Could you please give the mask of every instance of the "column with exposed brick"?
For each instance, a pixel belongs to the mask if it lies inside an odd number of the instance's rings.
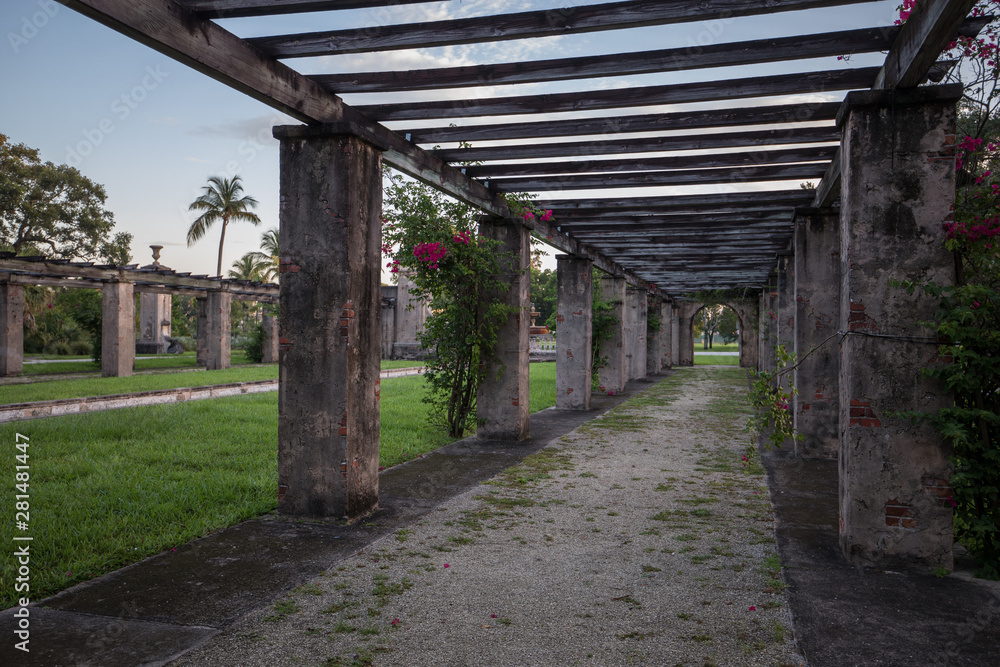
[[[648,306],[646,298],[647,290],[632,286],[628,286],[626,292],[626,337],[625,353],[627,364],[627,380],[640,379],[646,377],[647,329]]]
[[[933,319],[938,302],[918,289],[909,295],[905,289],[890,286],[892,281],[932,281],[943,285],[954,282],[954,261],[943,245],[943,226],[952,216],[955,191],[954,159],[956,104],[962,90],[959,84],[885,93],[877,90],[849,94],[837,119],[843,133],[839,329],[848,333],[841,346],[840,385],[840,541],[845,554],[856,563],[884,567],[952,567],[952,510],[948,502],[949,449],[940,434],[927,424],[916,425],[898,413],[909,411],[932,412],[949,403],[943,388],[921,374],[921,369],[940,362],[933,333],[917,323]]]
[[[584,258],[561,254],[556,256],[557,263],[556,372],[556,407],[560,409],[579,410],[589,410],[591,402],[592,352],[592,334],[591,323],[593,306],[592,283],[592,261]]]
[[[228,290],[210,290],[207,295],[205,306],[206,319],[205,334],[205,365],[208,370],[219,370],[231,367],[231,311],[232,295]]]
[[[530,306],[530,232],[519,220],[493,218],[480,222],[480,235],[498,241],[501,266],[501,283],[511,286],[501,296],[513,312],[498,331],[496,358],[486,361],[486,375],[480,384],[477,397],[478,439],[520,442],[529,436],[529,344]]]
[[[661,325],[658,338],[660,343],[660,359],[661,363],[660,368],[657,372],[663,371],[661,369],[671,368],[673,364],[672,347],[673,349],[673,309],[672,300],[668,299],[663,299],[659,305],[659,314]]]
[[[647,340],[646,363],[646,375],[656,375],[660,373],[663,364],[662,359],[663,339],[662,298],[654,295],[649,301],[649,311],[647,317]],[[649,326],[649,321],[653,319],[653,327]]]
[[[268,315],[263,315],[261,325],[263,330],[262,349],[262,363],[277,363],[279,354],[279,340],[278,323],[275,317]]]
[[[676,366],[694,366],[694,341],[693,330],[694,318],[704,305],[699,302],[682,302],[678,310],[679,330],[678,357],[676,357]]]
[[[23,286],[6,282],[0,282],[0,377],[21,375],[23,371],[23,337],[24,305]]]
[[[365,131],[349,122],[328,125],[275,127],[274,136],[280,140],[280,226],[282,243],[280,261],[278,480],[279,513],[300,516],[361,518],[378,505],[380,319],[381,303],[380,277],[382,148]]]
[[[606,359],[606,365],[599,370],[599,386],[601,391],[618,393],[624,390],[627,378],[627,368],[625,356],[625,321],[626,279],[608,275],[604,275],[601,279],[602,300],[609,302],[614,306],[611,314],[617,321],[610,338],[601,343],[600,356]]]
[[[758,333],[758,328],[760,324],[758,300],[751,301],[745,298],[736,310],[739,320],[740,331],[739,336],[740,367],[748,368],[757,370],[758,365],[759,346]]]
[[[101,357],[102,377],[123,377],[132,375],[135,357],[135,325],[134,316],[135,312],[133,283],[121,280],[109,280],[102,285],[102,342]]]
[[[794,398],[794,427],[803,438],[795,443],[797,457],[837,459],[839,451],[839,344],[835,335],[838,329],[839,311],[840,269],[839,211],[835,209],[798,209],[795,218],[795,351],[798,361],[794,381],[799,393]]]

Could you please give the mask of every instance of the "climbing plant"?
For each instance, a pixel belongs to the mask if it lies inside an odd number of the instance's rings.
[[[620,324],[620,320],[615,311],[620,302],[604,298],[601,288],[601,271],[592,268],[592,306],[591,329],[592,353],[592,370],[591,379],[592,391],[601,391],[605,390],[600,386],[599,374],[600,370],[608,365],[609,358],[607,354],[602,354],[604,344],[612,338],[616,327]]]
[[[755,445],[763,438],[763,447],[768,450],[774,447],[780,448],[786,442],[802,439],[802,435],[794,431],[792,409],[792,401],[798,390],[788,378],[795,366],[795,355],[786,351],[784,345],[778,345],[775,354],[776,365],[773,370],[759,370],[750,372],[750,387],[748,395],[753,409],[746,423],[745,430],[751,434],[752,441],[750,452],[756,451]]]
[[[414,285],[413,296],[428,301],[431,312],[419,337],[420,346],[433,353],[426,363],[425,377],[432,390],[425,400],[431,405],[433,417],[446,426],[453,437],[462,437],[466,429],[476,426],[476,397],[479,384],[485,377],[487,360],[494,356],[499,327],[513,312],[500,297],[509,287],[502,274],[510,274],[514,257],[509,253],[498,252],[498,242],[479,235],[475,209],[398,174],[389,173],[386,178],[382,249],[391,273],[406,271]],[[515,216],[528,218],[537,214],[521,200],[512,198],[509,203]],[[552,212],[539,213],[547,221]]]

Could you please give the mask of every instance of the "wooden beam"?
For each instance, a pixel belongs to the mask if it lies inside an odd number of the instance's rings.
[[[684,0],[667,3],[657,0],[632,0],[627,2],[618,2],[429,22],[410,24],[385,25],[254,38],[246,40],[268,55],[277,58],[323,56],[413,48],[425,48],[562,35],[723,19],[869,2],[875,0],[772,0],[767,3],[748,3],[744,0]],[[193,5],[196,0],[185,0],[184,4]]]
[[[813,197],[813,191],[800,189],[730,192],[702,195],[683,195],[654,197],[553,200],[540,200],[535,203],[542,209],[552,209],[557,221],[563,216],[573,214],[590,215],[613,211],[635,214],[660,214],[675,210],[686,212],[752,208],[756,206],[778,206],[797,207],[808,206]]]
[[[174,0],[179,4],[196,13],[203,18],[230,18],[280,15],[298,13],[381,7],[410,4],[424,3],[431,0]]]
[[[949,42],[953,40],[975,4],[975,0],[920,0],[894,41],[873,89],[890,89],[915,87],[924,81],[927,74]]]
[[[704,129],[802,122],[829,121],[835,119],[840,102],[744,107],[598,118],[499,124],[406,130],[400,131],[414,143],[439,143],[451,141],[483,141],[570,136],[603,135],[609,133]]]
[[[494,189],[503,192],[541,192],[580,189],[593,189],[659,186],[698,185],[725,183],[739,184],[743,183],[818,178],[822,176],[828,166],[825,162],[812,164],[732,168],[685,170],[643,173],[550,176],[499,179],[491,182]]]
[[[373,122],[309,79],[284,65],[264,56],[244,41],[210,21],[200,18],[171,0],[58,0],[67,6],[202,73],[306,123],[354,123],[387,147],[383,160],[397,169],[493,215],[506,216],[509,212],[504,201],[486,188],[383,126]]]
[[[650,171],[682,169],[764,165],[824,161],[831,160],[837,150],[837,146],[810,146],[800,148],[778,149],[695,155],[656,157],[644,157],[575,161],[541,162],[509,164],[491,164],[462,168],[466,174],[475,178],[489,178],[515,176],[538,176],[543,175]]]
[[[748,132],[732,132],[687,136],[653,137],[613,140],[597,140],[576,142],[538,143],[485,147],[442,149],[431,151],[436,157],[450,163],[469,164],[482,161],[584,156],[619,154],[639,152],[659,152],[769,146],[785,144],[803,144],[840,141],[840,132],[834,126],[824,127],[794,127]]]
[[[712,44],[694,49],[689,47],[536,61],[467,66],[421,70],[312,75],[312,79],[328,90],[337,94],[408,91],[517,84],[680,71],[746,65],[835,56],[843,53],[861,54],[888,50],[899,31],[895,26],[738,42]]]

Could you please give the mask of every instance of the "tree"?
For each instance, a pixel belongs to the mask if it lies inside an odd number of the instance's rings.
[[[187,243],[189,247],[202,238],[214,223],[221,220],[222,224],[220,239],[217,269],[217,276],[222,276],[223,251],[227,225],[231,221],[247,222],[255,226],[260,224],[260,217],[251,211],[259,204],[252,196],[241,196],[243,189],[240,176],[236,175],[231,180],[219,177],[210,177],[207,185],[203,187],[204,193],[189,205],[189,210],[205,211],[192,224],[187,233]]]
[[[110,238],[114,225],[113,214],[106,207],[106,193],[103,187],[85,177],[76,168],[41,161],[37,150],[21,144],[12,144],[7,136],[0,134],[0,246],[19,254],[40,254],[65,259],[93,260],[101,258],[110,263],[127,263],[131,235],[123,232]]]
[[[271,228],[262,234],[260,247],[262,251],[249,253],[266,263],[266,266],[262,272],[262,282],[272,282],[278,279],[279,275],[279,230],[276,228]]]
[[[530,269],[531,278],[530,283],[530,300],[539,315],[536,324],[549,326],[550,321],[554,324],[557,305],[557,273],[550,269],[541,270],[532,265]]]
[[[265,276],[270,269],[268,261],[261,258],[259,252],[251,252],[243,255],[239,260],[235,261],[228,273],[228,277],[233,279],[244,280],[259,282],[265,282]]]
[[[714,305],[706,305],[698,313],[697,318],[704,333],[704,338],[703,343],[704,349],[711,349],[714,336],[718,331],[722,318],[725,307],[721,305],[716,304]]]
[[[724,307],[723,312],[717,330],[722,337],[723,343],[728,344],[735,342],[738,338],[739,332],[739,319],[736,313],[732,308]]]

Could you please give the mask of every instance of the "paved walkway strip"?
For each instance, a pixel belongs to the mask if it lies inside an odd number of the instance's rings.
[[[86,397],[4,405],[0,405],[0,423],[109,410],[122,408],[175,403],[247,394],[278,391],[278,380],[264,380],[262,381],[233,383],[111,395]],[[380,378],[399,377],[422,374],[423,368],[382,369]]]
[[[383,538],[257,610],[181,660],[178,665],[361,664],[370,656],[376,665],[752,665],[801,664],[794,651],[773,534],[771,509],[760,467],[748,473],[740,462],[741,402],[732,398],[746,382],[742,371],[683,371],[561,438],[486,483],[452,499],[416,523]]]

